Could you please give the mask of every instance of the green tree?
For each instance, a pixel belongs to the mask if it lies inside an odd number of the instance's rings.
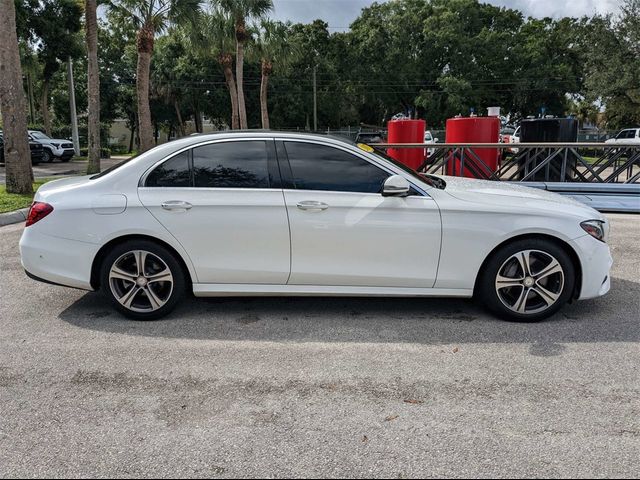
[[[15,9],[13,0],[0,0],[0,111],[3,122],[4,156],[6,168],[6,189],[8,193],[29,194],[33,192],[32,185],[33,175],[27,133],[26,105],[24,92],[22,88],[22,75],[17,35]]]
[[[31,1],[19,4],[19,8],[26,12],[27,18],[24,31],[29,41],[35,46],[38,58],[42,66],[42,75],[41,98],[40,106],[44,127],[47,134],[51,134],[52,123],[49,108],[51,83],[55,74],[60,70],[61,65],[67,62],[69,58],[76,59],[81,57],[84,52],[79,35],[81,28],[82,5],[72,0],[52,0],[45,2],[35,2]]]
[[[244,129],[248,128],[244,91],[244,54],[245,46],[250,37],[247,31],[247,21],[253,19],[260,19],[273,9],[273,4],[272,0],[215,0],[232,18],[234,22],[236,42],[236,75],[237,99],[240,127]]]
[[[85,25],[88,66],[88,81],[87,85],[88,99],[88,161],[87,174],[92,174],[100,171],[100,88],[98,55],[97,51],[98,45],[97,0],[85,0]]]
[[[236,47],[234,19],[230,15],[220,8],[215,8],[201,15],[198,23],[190,27],[186,33],[191,48],[195,49],[201,56],[213,59],[219,64],[224,74],[225,83],[229,93],[231,108],[231,125],[232,129],[240,128],[237,85],[233,72],[233,58]]]
[[[260,92],[261,120],[263,129],[270,129],[267,95],[268,97],[268,86],[269,78],[273,72],[274,68],[278,71],[285,73],[289,67],[299,55],[295,44],[289,41],[289,35],[290,24],[268,20],[263,20],[258,31],[258,35],[253,45],[254,51],[253,55],[257,58],[261,66],[261,81]]]
[[[587,100],[605,105],[606,120],[608,128],[621,128],[640,124],[640,22],[638,14],[640,7],[640,0],[625,0],[622,6],[620,15],[616,20],[610,16],[604,17],[597,16],[591,19],[585,20],[586,31],[591,33],[583,39],[582,45],[586,52],[586,63],[585,88]]]
[[[109,4],[111,8],[119,12],[121,16],[130,18],[137,29],[136,41],[137,55],[136,84],[138,120],[139,127],[140,151],[146,151],[153,147],[153,132],[149,99],[150,85],[150,70],[155,38],[156,34],[165,30],[171,22],[195,21],[200,11],[201,0],[112,0]]]

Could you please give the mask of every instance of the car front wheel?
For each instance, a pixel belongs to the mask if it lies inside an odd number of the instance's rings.
[[[575,268],[567,252],[554,242],[542,239],[520,240],[501,248],[489,259],[481,273],[477,293],[481,301],[493,312],[501,318],[518,321],[538,321],[553,315],[571,298],[575,284]]]
[[[129,318],[137,320],[154,320],[167,315],[184,295],[185,287],[185,273],[173,254],[163,247],[153,242],[140,240],[126,242],[115,247],[103,261],[101,272],[101,289],[115,307],[119,311]]]
[[[53,159],[53,157],[51,153],[46,149],[44,149],[42,159],[43,162],[48,163],[52,161]]]

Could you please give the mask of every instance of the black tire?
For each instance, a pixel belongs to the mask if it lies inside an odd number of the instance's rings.
[[[100,289],[119,312],[130,319],[146,321],[159,319],[170,313],[184,296],[186,288],[186,275],[181,264],[170,251],[155,242],[144,240],[131,240],[118,245],[111,250],[102,263],[100,271]],[[113,278],[112,269],[117,262],[120,271],[124,271],[128,261],[131,267],[124,272],[133,277],[137,275],[139,280],[140,275],[134,273],[137,256],[134,252],[147,252],[144,263],[146,272],[152,271],[151,275],[145,272],[143,286],[133,280],[126,280],[119,278]],[[172,278],[165,282],[152,279],[155,274],[157,276],[168,269]],[[120,302],[137,287],[137,293],[132,294],[131,309]],[[159,306],[163,302],[162,306],[154,307],[151,297],[155,298]]]
[[[53,156],[49,150],[45,148],[43,151],[42,162],[48,163],[53,161]]]
[[[553,241],[536,238],[515,241],[500,248],[488,259],[479,275],[475,293],[476,299],[482,302],[489,310],[502,319],[523,322],[536,322],[547,318],[558,312],[571,298],[574,291],[576,279],[575,267],[570,257],[562,247]],[[529,274],[522,272],[522,268],[530,268]],[[525,265],[524,257],[528,257]],[[514,285],[519,282],[521,286]]]

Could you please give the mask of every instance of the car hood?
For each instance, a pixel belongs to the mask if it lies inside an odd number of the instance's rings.
[[[501,206],[517,205],[529,213],[533,210],[558,211],[569,214],[574,214],[581,217],[596,219],[604,219],[603,215],[592,208],[568,196],[564,196],[544,190],[510,183],[502,182],[443,176],[447,184],[445,191],[457,199],[481,204]]]

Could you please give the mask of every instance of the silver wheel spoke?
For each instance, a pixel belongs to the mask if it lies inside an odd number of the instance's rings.
[[[135,283],[138,275],[127,272],[116,266],[113,266],[110,272],[110,278],[123,280]]]
[[[533,275],[538,281],[542,279],[546,278],[554,274],[563,272],[562,268],[558,261],[554,259],[550,264],[541,271]]]
[[[522,313],[526,313],[526,306],[528,297],[531,289],[523,287],[522,286],[522,291],[517,301],[516,302],[513,306],[513,307],[517,312]]]
[[[523,251],[518,254],[516,258],[517,258],[524,273],[525,278],[526,276],[531,276],[530,263],[530,251]]]
[[[117,300],[124,306],[130,309],[134,299],[142,289],[139,286],[135,285],[120,298]]]
[[[145,290],[145,292],[153,309],[154,310],[158,309],[163,306],[166,302],[159,298],[149,285]]]
[[[538,284],[532,289],[548,304],[546,305],[550,306],[556,302],[560,295],[560,293],[557,294],[552,292]]]
[[[137,271],[139,276],[144,276],[144,269],[146,261],[147,253],[148,252],[142,251],[135,251],[134,254],[136,265]]]
[[[496,285],[497,289],[500,289],[512,287],[518,287],[522,286],[523,278],[511,278],[500,275],[498,275],[496,281]]]
[[[173,277],[169,269],[167,267],[166,269],[152,275],[147,276],[147,279],[149,283],[158,282],[173,281]]]

